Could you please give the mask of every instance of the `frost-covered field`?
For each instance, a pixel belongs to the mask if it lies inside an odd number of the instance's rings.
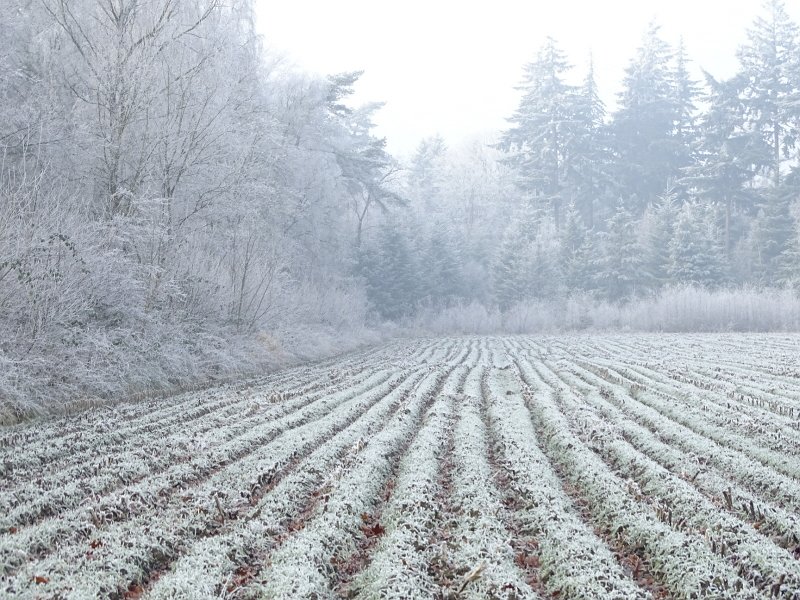
[[[800,598],[800,336],[659,336],[464,338],[397,343],[331,363],[287,371],[254,382],[0,430],[0,597],[23,598],[586,598]]]

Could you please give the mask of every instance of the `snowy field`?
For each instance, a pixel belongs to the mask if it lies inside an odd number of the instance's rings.
[[[0,598],[508,598],[687,598],[800,598],[800,337],[783,335],[631,336],[467,338],[402,342],[328,363],[279,373],[258,381],[0,430]]]

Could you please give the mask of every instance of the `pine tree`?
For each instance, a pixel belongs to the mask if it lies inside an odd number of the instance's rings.
[[[669,45],[660,38],[658,25],[651,24],[635,57],[627,69],[619,99],[620,108],[614,116],[611,128],[616,156],[618,176],[622,192],[635,198],[635,209],[642,212],[644,207],[679,176],[679,169],[685,159],[676,151],[675,138],[675,123],[680,119],[675,100],[674,74],[671,66],[673,52]]]
[[[660,197],[658,203],[650,206],[645,213],[643,221],[645,228],[644,252],[645,260],[645,265],[652,287],[658,289],[670,282],[670,244],[673,238],[678,209],[677,202],[677,195],[671,188]]]
[[[557,227],[560,221],[565,181],[567,137],[571,121],[570,100],[573,88],[564,82],[564,76],[570,68],[563,53],[552,38],[548,38],[535,61],[526,65],[523,83],[519,88],[523,93],[520,104],[510,121],[513,125],[502,137],[499,147],[510,152],[509,162],[518,169],[522,189],[551,210]]]
[[[602,234],[603,249],[602,258],[599,262],[597,275],[599,288],[609,300],[628,300],[644,289],[647,279],[642,250],[636,236],[636,221],[621,199],[614,215],[607,223],[607,231]]]
[[[776,189],[781,186],[782,166],[796,157],[795,149],[800,115],[800,73],[797,68],[797,55],[800,50],[800,29],[790,18],[782,0],[767,0],[764,5],[765,16],[757,18],[748,32],[748,42],[739,49],[738,54],[741,70],[737,80],[740,84],[739,93],[743,111],[744,129],[755,132],[760,143],[758,147],[759,153],[753,157]]]
[[[592,256],[588,254],[590,234],[584,225],[579,211],[574,204],[570,204],[566,211],[564,225],[561,232],[560,241],[558,266],[566,291],[588,291],[593,289],[592,272],[591,264]]]
[[[672,239],[669,245],[670,256],[669,273],[672,282],[712,287],[719,285],[724,279],[724,259],[706,219],[706,213],[701,206],[694,204],[685,204],[677,216]]]
[[[795,236],[794,222],[790,213],[788,200],[773,189],[768,195],[767,200],[754,222],[751,233],[752,271],[758,283],[769,286],[776,285],[781,282],[790,266],[787,262],[791,261],[792,244]]]
[[[572,201],[579,210],[584,224],[590,228],[594,226],[596,203],[611,186],[611,160],[604,122],[606,114],[605,107],[600,97],[594,75],[593,63],[590,58],[588,71],[582,85],[574,90],[569,99],[571,103],[569,110],[571,117],[569,125],[569,134],[565,140],[565,180]]]

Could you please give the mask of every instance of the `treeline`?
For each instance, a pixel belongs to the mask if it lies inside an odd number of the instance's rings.
[[[281,57],[266,54],[255,28],[251,0],[5,0],[0,29],[0,407],[16,409],[68,399],[106,397],[150,390],[254,367],[287,352],[311,355],[342,350],[357,340],[369,309],[360,282],[352,273],[352,250],[361,224],[376,203],[392,201],[386,184],[396,170],[382,140],[372,134],[371,118],[378,105],[354,109],[349,101],[358,73],[321,78],[295,73]]]
[[[800,279],[800,244],[798,240],[800,97],[800,34],[779,0],[768,0],[738,50],[739,70],[731,79],[718,80],[706,72],[701,82],[693,78],[690,58],[681,42],[674,48],[663,39],[657,25],[650,26],[627,68],[615,111],[607,111],[598,92],[590,62],[582,81],[574,82],[569,62],[554,40],[548,39],[533,62],[525,66],[519,106],[509,118],[509,127],[493,143],[448,151],[440,138],[423,141],[410,164],[404,193],[415,208],[384,222],[362,252],[361,267],[371,300],[386,318],[409,316],[423,307],[476,303],[507,310],[520,303],[587,295],[605,303],[655,296],[667,287],[692,285],[711,289],[747,286],[759,288],[795,286]]]

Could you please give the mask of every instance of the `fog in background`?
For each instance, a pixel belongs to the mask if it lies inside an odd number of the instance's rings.
[[[652,21],[661,25],[663,38],[674,46],[683,38],[695,77],[700,77],[702,68],[719,78],[731,77],[739,67],[735,52],[744,39],[743,33],[762,8],[759,0],[646,1],[620,0],[605,2],[570,0],[545,4],[521,0],[499,0],[495,2],[444,0],[433,2],[416,0],[400,3],[378,3],[365,0],[346,0],[341,2],[258,0],[256,4],[257,25],[269,49],[283,54],[299,68],[320,74],[358,70],[365,71],[354,91],[356,102],[383,101],[387,105],[375,116],[376,134],[387,138],[388,149],[398,155],[410,155],[421,139],[440,133],[452,144],[501,129],[520,99],[516,87],[522,79],[522,66],[534,57],[548,35],[557,39],[576,67],[570,77],[577,84],[592,56],[599,90],[606,105],[613,109],[624,78],[624,69],[641,42],[642,35]],[[800,5],[790,2],[784,7],[791,19],[800,20]]]
[[[396,335],[623,330],[659,331],[796,330],[800,327],[800,204],[800,36],[797,7],[771,0],[762,5],[713,2],[654,5],[563,2],[551,7],[505,2],[492,5],[348,3],[324,4],[200,0],[6,0],[0,32],[0,415],[7,421],[38,411],[176,389],[333,354]]]

